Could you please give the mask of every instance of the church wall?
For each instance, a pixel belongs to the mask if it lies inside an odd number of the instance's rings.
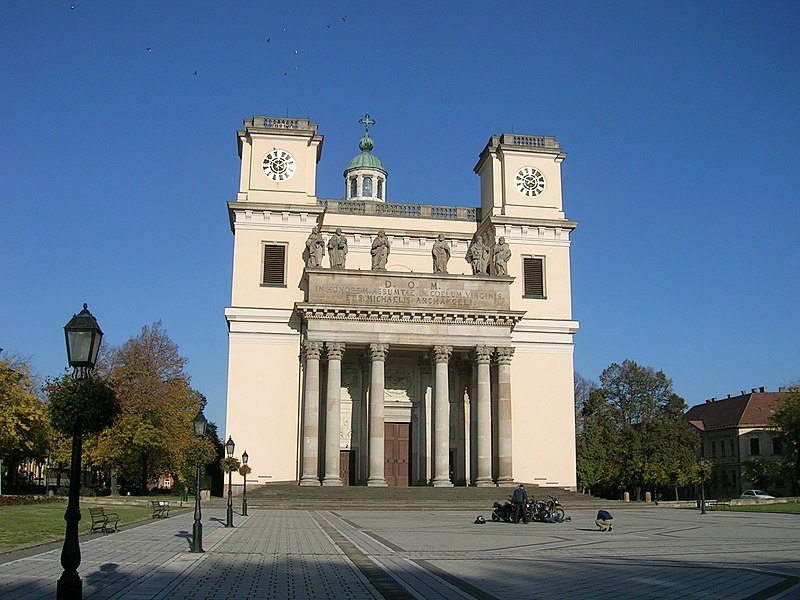
[[[247,478],[255,483],[268,483],[272,481],[292,481],[297,479],[297,451],[299,420],[299,391],[300,369],[298,361],[299,335],[296,342],[275,342],[273,337],[255,334],[231,334],[229,350],[228,399],[226,427],[235,440],[237,457],[247,451],[252,472]]]
[[[513,470],[515,481],[572,488],[576,487],[574,431],[573,359],[571,345],[558,352],[538,345],[528,347],[518,345],[512,361],[512,392],[514,399],[512,410],[513,449],[514,463]]]

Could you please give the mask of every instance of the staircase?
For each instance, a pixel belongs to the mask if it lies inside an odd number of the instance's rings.
[[[357,486],[331,487],[302,487],[295,484],[273,484],[247,489],[248,508],[277,509],[333,510],[351,509],[366,510],[449,510],[490,511],[494,501],[504,502],[513,491],[513,487],[467,487],[437,488],[424,486],[414,487],[392,487],[384,488]],[[551,495],[557,498],[565,508],[596,508],[606,505],[609,501],[565,490],[561,488],[526,487],[530,496],[537,498],[546,498]],[[224,503],[226,499],[212,499],[214,503]],[[236,503],[241,501],[237,492]]]

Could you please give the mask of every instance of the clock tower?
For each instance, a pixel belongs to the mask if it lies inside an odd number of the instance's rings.
[[[240,188],[236,201],[303,205],[307,204],[316,205],[316,166],[321,157],[323,137],[317,134],[317,124],[304,119],[256,116],[244,121],[244,129],[238,131],[238,146],[241,163]]]
[[[563,219],[561,180],[561,164],[566,156],[557,140],[552,137],[505,133],[499,136],[492,136],[482,152],[474,170],[481,178],[481,206],[483,216],[543,219]]]

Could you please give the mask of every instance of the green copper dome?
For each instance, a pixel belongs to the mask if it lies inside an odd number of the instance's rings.
[[[359,121],[365,125],[365,132],[359,143],[359,147],[361,153],[353,158],[345,171],[345,174],[354,169],[363,168],[369,168],[379,170],[386,174],[386,170],[380,159],[373,155],[371,152],[374,146],[373,140],[368,135],[368,124],[374,124],[374,120],[370,119],[368,113],[363,120]]]

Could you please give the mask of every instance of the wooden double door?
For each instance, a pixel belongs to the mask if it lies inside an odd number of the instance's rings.
[[[409,486],[410,474],[411,440],[410,423],[385,423],[384,442],[384,477],[389,487],[405,487]]]

